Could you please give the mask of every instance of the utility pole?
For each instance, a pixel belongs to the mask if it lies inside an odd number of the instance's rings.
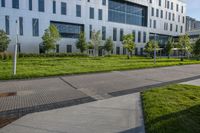
[[[154,45],[154,64],[156,64],[156,47]]]
[[[19,32],[19,24],[17,19],[16,21],[16,43],[14,47],[14,54],[13,67],[13,75],[16,75],[16,71],[17,61],[17,54],[18,46],[19,38],[18,40]]]

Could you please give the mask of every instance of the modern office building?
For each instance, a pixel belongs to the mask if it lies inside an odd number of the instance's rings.
[[[56,52],[79,52],[76,48],[75,43],[81,31],[85,32],[87,41],[89,41],[93,30],[97,31],[101,31],[102,41],[111,36],[115,44],[114,53],[117,54],[125,54],[126,50],[123,49],[122,42],[122,36],[131,33],[135,35],[136,51],[135,49],[136,54],[143,54],[144,45],[151,39],[155,39],[159,41],[161,46],[165,45],[166,41],[169,36],[178,36],[186,33],[185,32],[186,3],[182,0],[0,0],[0,29],[3,29],[9,36],[11,40],[8,51],[13,51],[16,38],[16,20],[19,20],[19,51],[25,53],[38,53],[42,52],[41,45],[42,45],[42,41],[41,37],[50,24],[56,24],[62,38],[59,42],[56,48]]]
[[[191,17],[187,16],[186,17],[186,32],[190,32],[196,30],[200,30],[200,21],[197,20]]]

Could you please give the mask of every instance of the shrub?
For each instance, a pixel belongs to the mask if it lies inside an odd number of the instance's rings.
[[[20,53],[19,56],[19,58],[28,57],[88,57],[88,55],[83,53],[50,53],[42,54],[28,53],[29,54],[25,53]]]

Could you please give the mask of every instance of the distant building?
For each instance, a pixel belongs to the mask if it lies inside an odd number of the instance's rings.
[[[191,43],[195,43],[196,42],[199,37],[200,39],[200,21],[198,21],[195,19],[191,17],[187,16],[186,19],[186,35],[187,33],[190,37],[191,41]]]
[[[191,17],[187,16],[186,19],[186,32],[188,32],[196,30],[200,30],[200,21],[198,21],[195,19]]]

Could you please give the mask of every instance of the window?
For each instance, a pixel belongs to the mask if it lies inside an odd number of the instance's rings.
[[[136,31],[134,30],[132,31],[133,37],[134,37],[133,42],[136,42]]]
[[[163,1],[159,0],[159,6],[161,6],[162,2]]]
[[[66,48],[66,52],[68,53],[72,53],[72,45],[67,45]]]
[[[169,13],[169,20],[171,20],[171,13]]]
[[[117,41],[117,28],[113,28],[113,41]]]
[[[116,47],[116,54],[119,55],[120,55],[120,47]]]
[[[19,0],[12,0],[12,8],[19,9]]]
[[[106,40],[106,27],[104,25],[102,28],[102,40]]]
[[[9,36],[10,32],[10,23],[9,16],[5,16],[5,30],[6,34],[8,34]]]
[[[77,17],[81,17],[81,5],[76,5],[76,15]]]
[[[171,2],[167,1],[167,6],[168,10],[170,7],[170,3]]]
[[[44,12],[45,10],[45,4],[44,0],[38,0],[38,11],[40,12]]]
[[[173,2],[171,2],[171,10],[173,10]]]
[[[90,19],[94,19],[94,8],[90,7]]]
[[[98,12],[98,19],[101,20],[102,20],[103,13],[102,9],[99,9]]]
[[[56,1],[54,0],[53,3],[53,14],[56,14]]]
[[[154,27],[156,30],[156,20],[154,20]]]
[[[183,33],[183,26],[181,26],[181,28],[180,32]]]
[[[183,5],[181,8],[181,13],[185,12],[184,11]]]
[[[21,17],[19,17],[19,33],[22,37],[23,33],[23,18]]]
[[[159,9],[156,9],[156,17],[159,17]]]
[[[160,15],[161,18],[163,18],[163,10],[161,10]]]
[[[142,42],[141,41],[141,31],[138,31],[138,43]]]
[[[170,24],[170,31],[173,31],[173,24]]]
[[[151,15],[154,16],[154,8],[152,8],[151,11]]]
[[[106,0],[102,0],[102,5],[106,5]]]
[[[176,32],[178,32],[178,25],[176,25]]]
[[[150,18],[150,29],[152,26],[152,20]]]
[[[33,36],[39,36],[39,19],[34,18],[32,21],[32,26]]]
[[[1,7],[5,7],[5,0],[1,0]]]
[[[108,21],[120,23],[130,24],[132,25],[147,26],[147,7],[145,6],[135,4],[127,1],[113,0],[109,0],[108,9]]]
[[[50,23],[56,26],[59,32],[61,37],[66,38],[72,38],[76,39],[79,38],[80,33],[83,32],[84,32],[84,25],[81,24],[69,23],[55,21],[51,21]]]
[[[90,34],[89,32],[90,38],[91,40],[92,37],[92,31],[93,33],[92,29],[92,25],[89,26],[89,30]]]
[[[59,53],[59,45],[57,43],[56,48],[56,53]]]
[[[67,3],[63,2],[61,2],[61,15],[66,15],[67,13]]]
[[[179,5],[177,3],[176,8],[177,13],[179,10]]]
[[[124,30],[122,29],[120,29],[120,41],[123,41]]]
[[[146,32],[143,32],[143,43],[146,43]]]
[[[152,0],[150,0],[150,3],[152,3]]]
[[[32,0],[29,0],[29,10],[32,10]]]

